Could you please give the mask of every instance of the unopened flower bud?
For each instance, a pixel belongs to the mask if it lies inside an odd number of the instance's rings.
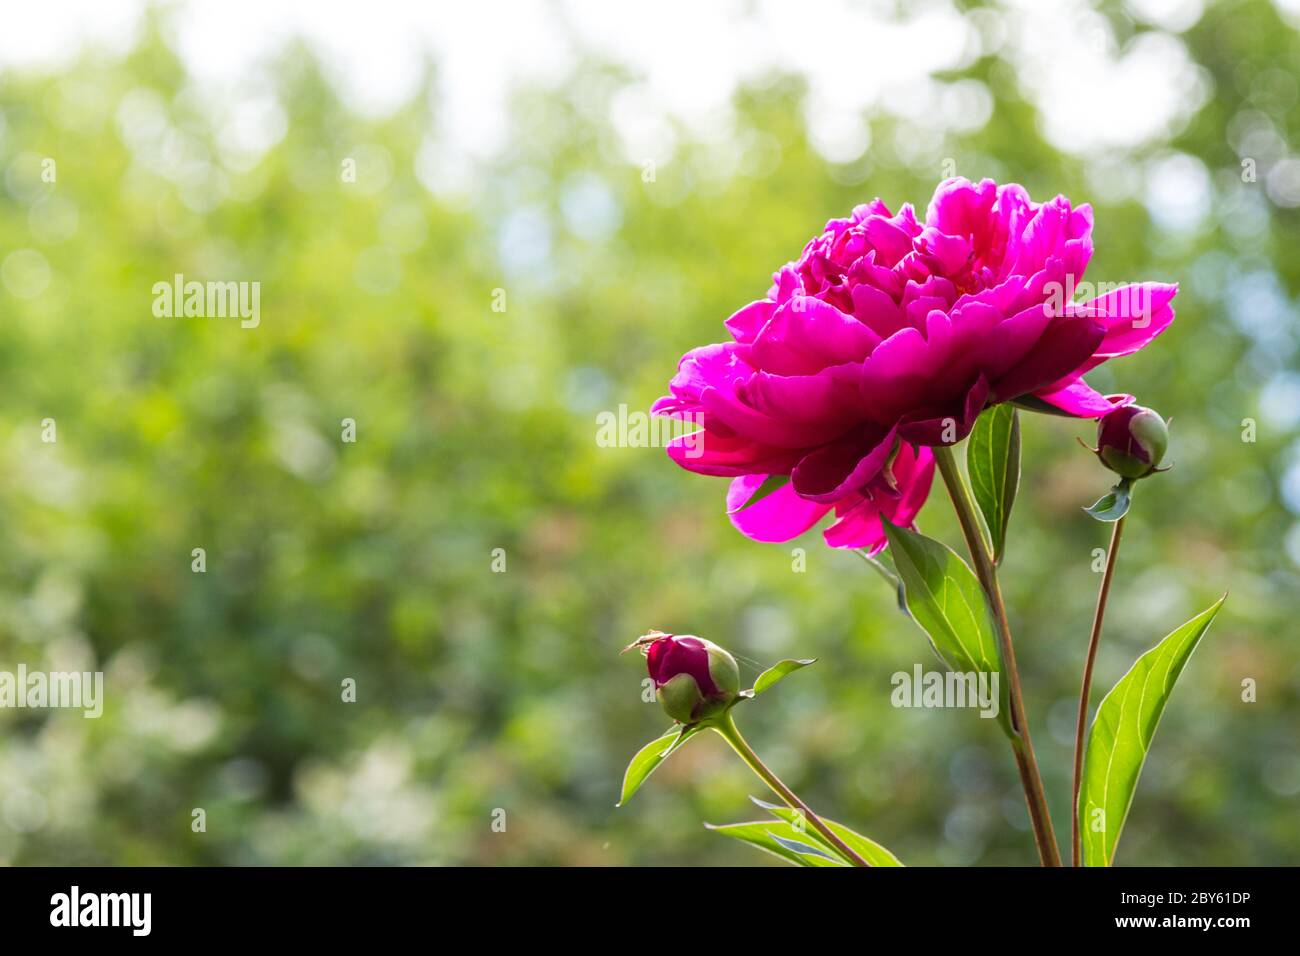
[[[1136,480],[1154,472],[1165,454],[1168,443],[1168,430],[1165,422],[1154,410],[1134,404],[1117,408],[1102,418],[1098,425],[1097,456],[1107,468],[1124,478]]]
[[[735,659],[725,650],[712,642],[690,635],[677,636],[665,634],[644,644],[649,675],[655,681],[657,698],[667,714],[679,723],[688,724],[714,716],[727,708],[737,699],[739,690],[739,671]]]

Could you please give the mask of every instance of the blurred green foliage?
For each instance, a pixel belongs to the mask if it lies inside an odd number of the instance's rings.
[[[1098,372],[1097,388],[1131,391],[1173,420],[1172,472],[1139,488],[1098,667],[1097,698],[1157,639],[1232,588],[1226,609],[1182,677],[1148,763],[1118,856],[1121,864],[1288,864],[1300,861],[1297,541],[1296,371],[1299,220],[1247,182],[1224,132],[1239,115],[1265,116],[1285,142],[1300,143],[1295,87],[1300,39],[1263,0],[1215,4],[1183,38],[1213,87],[1206,106],[1170,140],[1115,158],[1124,174],[1169,148],[1199,159],[1212,175],[1214,207],[1194,230],[1163,229],[1136,197],[1098,201],[1088,157],[1052,149],[1005,61],[988,55],[956,75],[986,84],[995,108],[981,130],[948,136],[920,163],[907,121],[871,113],[871,150],[851,166],[829,165],[806,142],[800,77],[780,74],[738,90],[731,153],[679,127],[677,149],[648,183],[616,142],[609,102],[633,77],[617,65],[585,60],[559,86],[518,91],[507,148],[477,170],[481,187],[459,202],[435,196],[415,175],[421,148],[437,141],[422,99],[380,120],[349,114],[306,49],[288,47],[268,72],[287,130],[255,163],[230,158],[227,133],[154,28],[124,59],[89,54],[55,75],[6,74],[0,86],[0,257],[10,264],[0,291],[0,373],[4,386],[0,479],[0,668],[105,670],[105,714],[0,710],[0,863],[760,864],[762,858],[700,826],[749,818],[759,785],[711,734],[676,754],[627,808],[613,809],[624,763],[668,722],[641,694],[641,663],[617,650],[650,627],[706,635],[746,659],[745,676],[787,655],[822,659],[744,710],[743,726],[760,753],[814,806],[879,840],[910,864],[1028,864],[1035,858],[1012,760],[995,724],[970,712],[893,710],[889,675],[932,658],[886,587],[854,554],[825,549],[816,531],[788,546],[754,544],[734,532],[722,511],[725,483],[681,472],[656,448],[600,448],[594,438],[600,410],[649,407],[685,349],[723,337],[722,318],[767,290],[768,276],[830,218],[873,196],[924,205],[950,157],[961,175],[1022,181],[1039,200],[1060,191],[1097,209],[1092,281],[1179,280],[1178,322],[1150,349]],[[1106,530],[1079,510],[1106,490],[1108,475],[1074,443],[1086,424],[1026,415],[1025,473],[1003,573],[1035,736],[1060,835],[1066,833],[1073,708]],[[261,327],[219,319],[154,318],[151,287],[174,276],[261,281]],[[959,541],[941,490],[919,519],[928,534]],[[41,158],[57,159],[57,182],[41,182]],[[355,184],[339,176],[344,157],[359,158]],[[1258,701],[1241,701],[1243,678],[1258,681]],[[341,442],[342,419],[356,420],[357,442]],[[55,419],[57,443],[41,442],[43,419]],[[343,679],[356,679],[357,702],[341,701]],[[806,572],[793,571],[793,546],[806,548]],[[202,807],[208,829],[192,833],[191,810]],[[206,574],[190,570],[197,547],[206,549]]]

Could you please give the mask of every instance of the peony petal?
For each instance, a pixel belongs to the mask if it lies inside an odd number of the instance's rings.
[[[771,317],[776,308],[775,303],[765,298],[751,303],[738,310],[723,323],[736,341],[746,344],[752,343],[763,327]]]
[[[788,473],[800,459],[804,453],[764,445],[735,435],[724,435],[708,428],[673,438],[666,446],[667,453],[679,466],[696,473],[718,477],[728,477],[756,473]]]
[[[652,413],[680,417],[700,410],[704,389],[721,388],[727,391],[733,390],[736,382],[749,377],[754,372],[743,360],[739,354],[741,347],[729,342],[703,346],[687,352],[678,363],[678,371],[669,384],[671,394],[656,401],[652,407]]]
[[[937,276],[949,276],[956,275],[967,266],[973,254],[971,241],[967,237],[949,235],[932,226],[925,228],[920,236],[914,241],[914,248],[922,260]]]
[[[1078,308],[1081,312],[1101,318],[1105,325],[1105,336],[1096,350],[1096,357],[1102,360],[1134,353],[1144,347],[1167,328],[1174,320],[1174,311],[1170,304],[1177,292],[1177,285],[1149,282],[1123,286],[1104,295],[1081,304]]]
[[[836,438],[862,419],[856,366],[837,366],[818,375],[792,376],[775,376],[759,373],[730,393],[717,389],[706,389],[700,398],[711,423],[719,423],[744,438],[777,448],[807,449]]]
[[[786,447],[810,447],[837,438],[866,417],[859,389],[861,365],[849,363],[828,368],[815,375],[799,376],[779,376],[760,371],[738,389],[738,397],[756,412],[772,420],[786,423],[791,430],[777,441],[777,431],[770,431],[767,438],[757,434],[753,437]]]
[[[1070,415],[1082,418],[1097,418],[1110,412],[1114,406],[1105,396],[1091,388],[1082,378],[1077,378],[1062,386],[1058,383],[1049,389],[1035,392],[1034,396]]]
[[[1104,336],[1104,329],[1100,322],[1089,317],[1072,315],[1054,320],[1031,351],[1004,376],[992,384],[993,402],[1007,401],[1043,388],[1069,374],[1092,354]]]
[[[904,442],[892,470],[902,492],[901,497],[886,505],[883,512],[897,525],[910,527],[929,495],[936,466],[933,454],[928,447],[914,447]]]
[[[883,340],[904,327],[904,318],[898,303],[886,292],[871,284],[863,283],[855,286],[852,291],[852,297],[855,317],[869,328]]]
[[[904,310],[908,325],[924,331],[927,330],[929,316],[934,313],[945,315],[950,304],[948,300],[935,296],[920,296],[907,303]]]
[[[734,479],[728,494],[729,517],[733,525],[744,534],[754,540],[766,542],[780,542],[789,540],[805,532],[819,521],[830,510],[831,505],[809,501],[798,496],[789,483],[747,507],[733,507],[733,501],[746,502],[757,490],[768,476],[764,475],[750,475]]]
[[[880,507],[876,501],[857,495],[857,501],[841,513],[837,507],[838,520],[822,533],[828,546],[836,548],[862,548],[872,555],[876,554],[888,545],[880,519]]]
[[[793,487],[800,496],[815,501],[831,503],[864,486],[879,474],[892,452],[895,438],[895,430],[867,426],[809,453],[795,466],[791,474]]]
[[[880,424],[896,421],[901,414],[925,400],[927,389],[933,377],[940,369],[929,357],[926,337],[916,328],[906,327],[884,341],[863,364],[861,390],[865,406],[869,409],[872,420]]]
[[[998,197],[998,186],[990,179],[984,179],[977,185],[962,177],[954,177],[939,183],[927,209],[926,224],[950,236],[964,236],[971,237],[982,232],[987,224],[992,220],[991,212]]]
[[[967,391],[960,403],[948,409],[930,410],[916,413],[903,419],[898,426],[898,435],[906,441],[918,444],[946,446],[957,443],[967,436],[986,405],[990,391],[987,379],[982,374]]]
[[[887,544],[880,518],[882,514],[900,526],[911,527],[917,514],[927,498],[931,488],[936,463],[928,448],[915,449],[907,443],[902,443],[892,468],[901,493],[897,496],[858,497],[844,500],[836,505],[837,521],[823,533],[828,546],[840,548],[864,548],[872,555],[884,549]]]
[[[766,371],[783,375],[812,374],[832,365],[864,360],[879,343],[881,339],[865,325],[831,305],[815,298],[799,296],[779,307],[757,337],[748,354],[750,363]]]
[[[981,368],[991,381],[997,381],[1012,372],[1018,364],[1026,359],[1038,344],[1053,320],[1044,305],[1039,304],[1023,310],[997,323],[981,344]]]
[[[683,420],[698,418],[702,411],[702,407],[697,400],[689,399],[683,399],[672,395],[657,398],[652,404],[649,411],[651,416],[659,416]]]
[[[1014,260],[1013,272],[1028,275],[1035,273],[1051,258],[1061,259],[1071,266],[1087,260],[1081,258],[1082,246],[1069,244],[1074,240],[1085,240],[1090,244],[1092,223],[1091,210],[1083,214],[1073,209],[1067,197],[1058,195],[1039,207],[1018,237],[1011,237],[1007,255]],[[1081,269],[1077,274],[1070,271],[1076,281],[1083,275]]]
[[[877,260],[885,265],[891,266],[913,250],[912,239],[908,232],[892,221],[881,217],[872,217],[865,221],[866,236],[877,252]]]

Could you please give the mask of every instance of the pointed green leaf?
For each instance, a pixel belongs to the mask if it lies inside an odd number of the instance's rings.
[[[777,683],[790,673],[814,663],[817,659],[785,659],[760,674],[753,687],[753,695],[757,696]]]
[[[658,766],[673,752],[698,731],[698,724],[687,727],[674,728],[662,736],[644,746],[632,759],[626,769],[620,799],[616,806],[623,806]]]
[[[852,849],[874,866],[899,867],[904,865],[889,850],[872,840],[839,823],[822,818],[832,831]],[[751,801],[801,832],[805,840],[814,840],[825,849],[839,856],[838,851],[813,827],[804,820],[799,820],[800,812],[788,807],[769,803],[751,796]]]
[[[1092,505],[1083,509],[1087,513],[1096,520],[1104,522],[1112,522],[1117,521],[1127,513],[1131,504],[1132,484],[1131,479],[1122,479],[1119,483]]]
[[[784,821],[764,820],[717,826],[705,823],[706,828],[718,833],[750,844],[795,865],[810,867],[831,867],[848,865],[829,853],[805,834]]]
[[[1017,410],[1009,403],[1001,403],[987,410],[979,417],[970,436],[966,459],[972,489],[988,529],[995,563],[1000,563],[1004,554],[1007,529],[1020,478],[1020,430]]]
[[[904,585],[907,604],[913,618],[929,637],[933,647],[950,669],[963,673],[980,672],[998,675],[999,723],[1011,735],[1006,683],[1000,679],[1000,661],[993,620],[982,588],[974,573],[953,551],[941,543],[882,519],[894,561]]]
[[[1085,754],[1078,809],[1084,862],[1088,866],[1110,866],[1158,722],[1181,670],[1226,599],[1226,595],[1215,604],[1165,637],[1162,641],[1142,656],[1101,702],[1089,734]]]

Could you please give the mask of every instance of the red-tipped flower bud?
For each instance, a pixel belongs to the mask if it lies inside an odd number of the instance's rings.
[[[1102,418],[1098,427],[1098,457],[1107,468],[1124,478],[1139,479],[1151,474],[1162,460],[1168,445],[1168,431],[1165,421],[1153,410],[1131,403],[1116,409]]]
[[[693,636],[662,635],[644,645],[649,675],[655,682],[657,699],[670,717],[685,725],[717,715],[737,700],[739,689],[739,671],[735,659],[725,650],[712,642]]]

